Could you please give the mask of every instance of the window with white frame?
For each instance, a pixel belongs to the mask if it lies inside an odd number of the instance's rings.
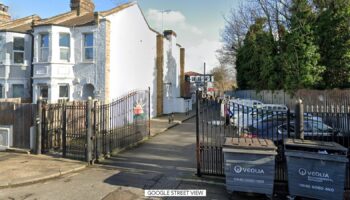
[[[39,85],[39,97],[42,97],[44,99],[48,99],[48,86],[46,85]]]
[[[59,98],[64,99],[68,99],[69,97],[69,86],[67,85],[60,85],[59,88]]]
[[[24,43],[24,38],[19,37],[15,37],[13,41],[13,63],[18,64],[23,64],[24,62],[24,47],[25,41]]]
[[[4,37],[0,36],[0,64],[4,64],[3,63],[5,59],[5,44],[4,46],[5,41]]]
[[[67,61],[69,61],[70,57],[70,35],[67,33],[60,33],[59,38],[60,54],[60,60]]]
[[[93,33],[85,33],[83,36],[84,39],[83,54],[84,61],[92,61],[94,58],[94,40]]]
[[[48,62],[49,60],[49,34],[47,33],[42,33],[44,34],[40,34],[40,50],[39,55],[40,53],[39,60],[41,62]]]
[[[13,84],[12,87],[12,97],[15,98],[23,98],[24,96],[24,85],[22,84]]]

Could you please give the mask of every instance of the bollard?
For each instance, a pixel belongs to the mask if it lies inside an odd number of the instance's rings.
[[[301,99],[299,99],[296,104],[295,107],[295,130],[296,138],[304,140],[304,111],[303,104]]]

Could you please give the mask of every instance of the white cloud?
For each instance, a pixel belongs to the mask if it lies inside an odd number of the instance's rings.
[[[201,30],[196,27],[192,25],[187,23],[186,18],[180,11],[173,11],[171,10],[162,12],[161,10],[152,9],[148,9],[147,15],[148,19],[160,29],[163,27],[164,29],[168,29],[170,28],[175,30],[174,28],[185,30],[188,30],[195,34],[199,35],[202,33]]]
[[[186,49],[186,71],[192,71],[203,72],[203,63],[206,62],[206,69],[208,73],[211,69],[212,69],[218,65],[218,61],[216,57],[216,51],[220,48],[222,44],[220,42],[216,41],[211,41],[204,39],[197,45],[191,46]]]
[[[186,71],[192,71],[203,72],[203,63],[206,62],[207,72],[218,65],[218,62],[216,56],[216,50],[220,49],[221,45],[219,39],[209,38],[208,34],[203,34],[203,30],[206,30],[207,27],[203,27],[201,29],[194,25],[189,23],[185,15],[179,11],[174,11],[164,12],[162,17],[162,11],[154,9],[149,9],[146,16],[152,27],[153,27],[161,32],[162,28],[162,21],[163,23],[163,29],[166,30],[168,29],[173,30],[178,34],[177,42],[183,46],[186,50]]]

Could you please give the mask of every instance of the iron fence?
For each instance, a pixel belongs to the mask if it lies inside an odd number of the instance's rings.
[[[57,104],[43,104],[42,109],[41,121],[42,143],[42,153],[54,152],[60,154],[64,157],[81,160],[85,160],[89,162],[108,156],[113,152],[121,150],[140,141],[149,135],[150,129],[149,125],[150,115],[150,90],[138,90],[130,93],[108,104],[102,104],[98,101],[90,102],[65,102]],[[91,140],[92,145],[89,144]],[[91,153],[91,159],[89,156]]]
[[[212,99],[201,98],[201,95],[197,95],[197,159],[197,172],[199,176],[206,175],[224,176],[224,162],[222,148],[226,137],[236,137],[243,140],[247,138],[262,138],[272,140],[278,148],[277,150],[275,174],[275,183],[279,185],[287,182],[286,159],[284,155],[283,140],[289,138],[298,138],[298,132],[296,128],[298,124],[298,114],[282,105],[272,105],[268,108],[261,105],[249,105],[232,100],[223,101],[216,101]],[[344,106],[316,106],[304,105],[302,115],[304,120],[300,125],[304,131],[304,137],[309,140],[326,141],[335,141],[349,149],[350,133],[350,107]],[[347,170],[347,179],[345,188],[350,190],[350,170],[348,165]]]

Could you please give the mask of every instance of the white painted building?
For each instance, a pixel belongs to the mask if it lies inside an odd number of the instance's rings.
[[[20,27],[11,27],[13,31],[5,31],[0,29],[0,98],[17,98],[30,99],[31,95],[31,88],[30,84],[31,72],[32,44],[32,38],[30,34],[26,34],[21,32],[22,27],[30,24],[33,19],[37,19],[37,16],[31,16],[18,20],[13,21],[15,22],[19,22],[24,25]],[[0,4],[0,14],[8,9]],[[0,25],[5,24],[0,16]]]
[[[171,31],[161,34],[150,28],[139,6],[135,3],[127,3],[107,11],[95,12],[93,2],[89,0],[71,0],[71,11],[46,19],[41,19],[36,15],[16,20],[9,19],[6,6],[0,4],[0,76],[1,98],[8,98],[16,97],[31,98],[35,103],[40,95],[52,104],[62,100],[85,100],[90,96],[105,102],[109,102],[135,89],[151,89],[151,110],[152,116],[174,112],[183,112],[185,101],[180,97],[181,83],[184,69],[184,50],[176,42],[176,34]],[[161,52],[158,37],[162,38],[162,55]],[[159,89],[161,83],[164,88]]]

